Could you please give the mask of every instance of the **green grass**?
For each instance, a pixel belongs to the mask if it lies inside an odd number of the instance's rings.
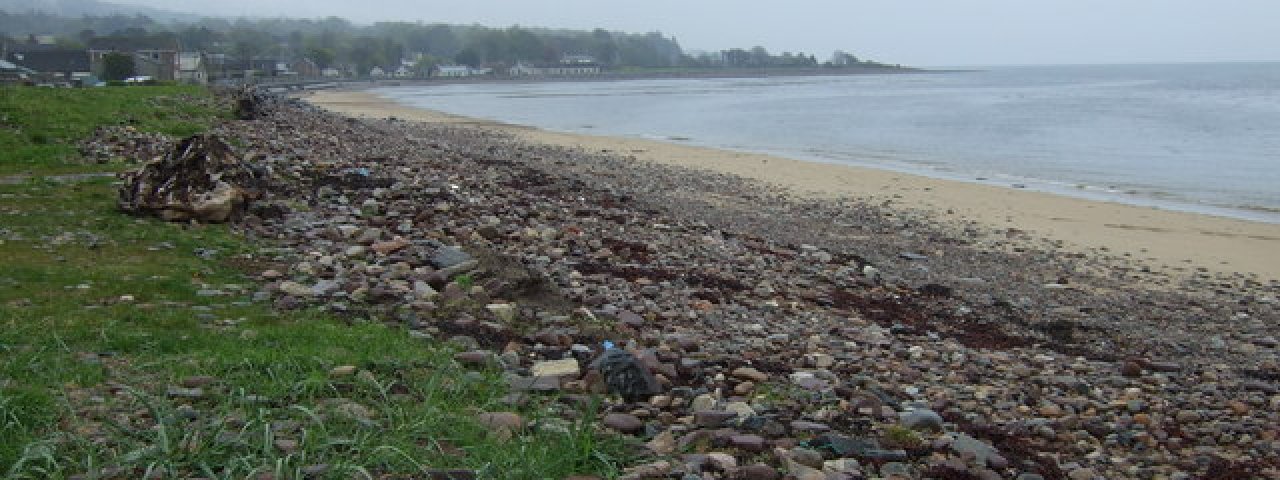
[[[0,175],[29,174],[36,175],[121,170],[123,165],[108,165],[86,164],[78,159],[76,143],[91,134],[96,127],[103,125],[130,125],[142,131],[163,133],[175,136],[187,136],[206,129],[217,116],[230,116],[211,108],[209,91],[197,87],[171,86],[167,87],[118,87],[83,89],[0,87],[0,153]]]
[[[600,432],[591,409],[571,412],[553,398],[542,398],[516,410],[537,426],[511,435],[496,435],[475,422],[477,412],[512,410],[500,401],[508,393],[499,371],[466,372],[452,360],[453,350],[375,321],[341,321],[314,310],[278,312],[250,298],[258,286],[234,265],[263,261],[263,246],[247,242],[224,226],[192,226],[124,216],[114,210],[114,188],[108,178],[65,184],[34,180],[0,187],[0,423],[0,478],[141,478],[154,472],[166,477],[251,478],[270,473],[276,478],[303,478],[308,469],[327,468],[318,478],[375,478],[385,474],[420,479],[428,469],[460,468],[478,471],[480,478],[559,478],[576,473],[615,476],[636,446]],[[55,127],[44,121],[27,120],[23,134],[73,140],[102,115],[81,111]],[[70,111],[78,93],[99,100],[100,90],[24,90],[47,101],[52,111]],[[213,378],[197,399],[171,395],[171,390],[195,375]],[[212,120],[171,116],[150,125],[158,131],[176,132]],[[55,169],[75,162],[43,149],[29,164]],[[355,376],[333,377],[332,368],[347,365],[358,367]],[[138,109],[132,115],[159,118],[166,116]],[[174,107],[153,101],[153,110]],[[30,106],[30,98],[13,103]]]

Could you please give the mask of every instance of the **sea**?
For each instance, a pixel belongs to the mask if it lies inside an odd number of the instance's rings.
[[[476,118],[566,132],[640,138],[882,169],[940,178],[1280,224],[1280,63],[1248,64],[1195,64],[997,67],[909,74],[531,82],[496,82],[390,87],[376,92],[403,104]]]

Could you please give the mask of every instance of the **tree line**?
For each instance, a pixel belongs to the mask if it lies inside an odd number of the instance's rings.
[[[764,47],[690,53],[683,50],[676,38],[657,32],[638,34],[595,29],[590,31],[523,27],[494,28],[482,26],[393,22],[358,25],[337,17],[318,19],[240,19],[206,18],[192,22],[161,23],[143,15],[86,16],[71,18],[36,12],[12,13],[0,11],[0,34],[8,33],[12,41],[21,42],[27,34],[57,33],[59,44],[71,48],[82,47],[99,36],[142,37],[164,36],[177,41],[184,50],[224,54],[237,59],[309,59],[320,68],[346,66],[367,73],[371,67],[399,65],[402,59],[416,59],[418,68],[427,69],[437,64],[454,63],[474,66],[556,62],[567,55],[591,55],[601,66],[656,68],[681,67],[724,67],[745,68],[847,66],[849,57],[856,63],[867,63],[840,51],[822,63],[814,55],[801,53],[770,54]]]

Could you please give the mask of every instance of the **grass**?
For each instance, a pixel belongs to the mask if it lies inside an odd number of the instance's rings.
[[[214,108],[209,91],[196,87],[172,86],[168,87],[120,87],[81,89],[0,87],[0,151],[5,152],[0,158],[0,175],[29,174],[39,175],[122,170],[126,165],[120,163],[109,165],[87,164],[79,159],[76,143],[103,125],[129,125],[142,131],[162,133],[175,136],[187,136],[206,129],[216,118],[230,116]]]
[[[577,473],[615,477],[635,446],[599,431],[593,409],[572,410],[550,397],[516,409],[535,426],[509,434],[490,431],[475,421],[477,412],[513,410],[501,400],[508,392],[499,371],[464,372],[453,360],[451,347],[412,337],[402,330],[371,321],[342,321],[315,310],[279,312],[251,298],[258,287],[235,265],[263,261],[264,245],[252,244],[223,226],[192,226],[128,217],[114,210],[114,187],[108,178],[61,185],[36,178],[19,184],[0,184],[0,418],[0,478],[187,478],[256,478],[267,473],[272,478],[422,478],[431,469],[468,469],[482,478],[560,478]],[[32,111],[40,101],[62,116],[64,123],[25,118],[18,121],[26,138],[42,134],[64,145],[93,130],[91,123],[113,116],[93,112],[130,98],[152,109],[131,110],[133,116],[158,119],[148,127],[176,134],[213,121],[217,113],[170,115],[173,95],[197,95],[188,89],[159,88],[112,92],[101,90],[26,90],[6,92],[4,112]],[[31,147],[22,161],[33,171],[48,172],[75,166],[74,152]],[[334,375],[337,366],[354,366],[355,374]]]

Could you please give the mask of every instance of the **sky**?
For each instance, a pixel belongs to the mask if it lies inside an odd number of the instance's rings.
[[[640,32],[658,31],[677,38],[684,50],[714,50],[761,45],[773,52],[805,52],[826,60],[835,49],[846,50],[862,58],[914,66],[947,66],[1244,61],[1280,61],[1280,0],[794,0],[784,1],[702,0],[269,0],[118,0],[114,1],[210,15],[270,17],[283,16],[308,18],[340,16],[358,23],[388,21],[572,28]]]

